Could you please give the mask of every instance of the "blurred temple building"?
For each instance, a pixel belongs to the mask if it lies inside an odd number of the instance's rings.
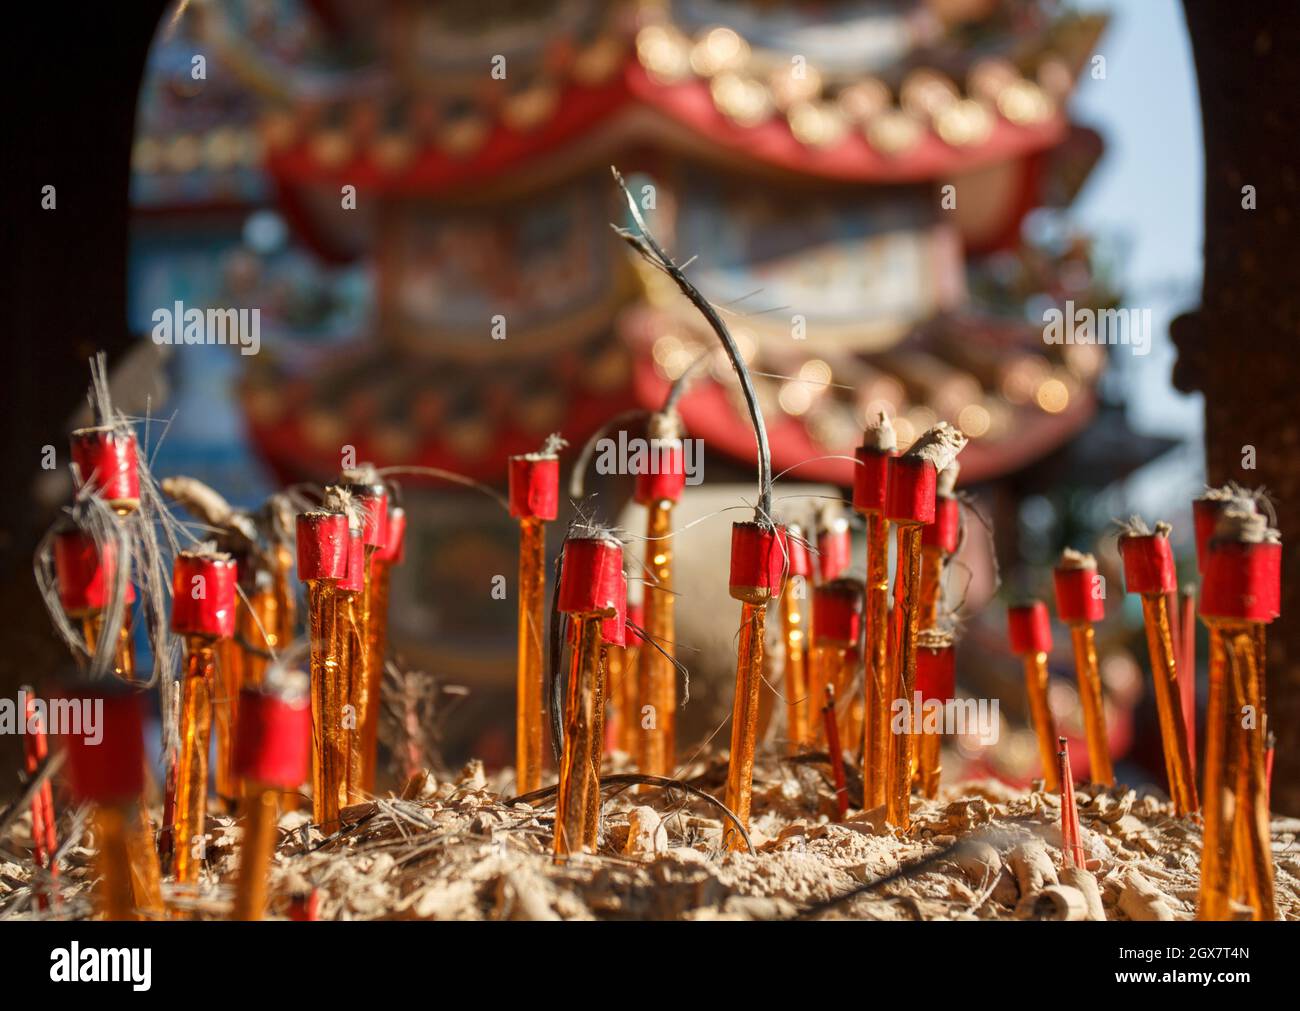
[[[1071,122],[1066,106],[1105,23],[1048,0],[516,2],[494,4],[397,0],[228,0],[194,4],[160,30],[143,92],[134,165],[133,303],[142,313],[173,300],[263,306],[261,353],[183,356],[198,385],[238,375],[244,418],[258,457],[281,483],[336,474],[345,445],[375,464],[435,466],[501,485],[508,455],[534,450],[554,430],[578,445],[620,411],[659,407],[671,382],[704,352],[713,356],[679,406],[688,434],[706,441],[708,481],[752,481],[754,441],[736,382],[699,315],[610,231],[628,215],[608,168],[618,166],[656,235],[727,318],[754,372],[778,472],[801,463],[789,480],[850,484],[850,451],[877,410],[889,411],[904,445],[939,418],[970,434],[961,484],[987,486],[1002,550],[1015,554],[1015,495],[997,496],[998,483],[1024,493],[1066,472],[1075,483],[1110,484],[1152,455],[1099,390],[1105,347],[1044,344],[1041,312],[1046,305],[1111,306],[1117,300],[1084,234],[1023,227],[1028,217],[1068,208],[1104,149],[1098,133]],[[509,683],[515,647],[498,633],[514,611],[484,609],[483,573],[512,573],[516,526],[474,493],[411,479],[404,492],[413,517],[411,557],[395,596],[397,645],[450,676]],[[253,473],[243,460],[209,462],[235,482]],[[206,79],[194,80],[194,55],[206,58]]]

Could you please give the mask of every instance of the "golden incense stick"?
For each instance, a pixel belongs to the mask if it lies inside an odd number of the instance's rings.
[[[202,860],[202,846],[196,847],[204,833],[206,810],[206,795],[212,710],[211,700],[214,688],[216,664],[213,645],[209,640],[198,636],[189,638],[187,661],[182,683],[182,701],[180,717],[180,745],[176,787],[177,795],[173,833],[174,845],[174,876],[177,883],[192,884],[197,882]]]
[[[867,728],[864,761],[864,807],[869,810],[886,804],[888,797],[890,755],[891,751],[890,706],[893,697],[892,676],[889,652],[889,544],[889,522],[881,512],[867,513],[866,654]]]
[[[1264,761],[1264,734],[1259,726],[1247,730],[1239,718],[1236,722],[1237,799],[1235,814],[1237,844],[1234,848],[1241,865],[1241,879],[1245,886],[1245,896],[1256,920],[1271,921],[1277,919]],[[1240,627],[1224,634],[1224,644],[1237,714],[1249,711],[1258,712],[1261,694],[1259,672],[1255,657],[1256,643],[1252,628]]]
[[[297,517],[297,567],[299,577],[307,584],[312,712],[312,757],[311,768],[313,821],[328,832],[338,826],[340,808],[346,804],[347,751],[343,728],[343,709],[348,699],[337,649],[337,583],[346,576],[351,541],[347,516],[341,512],[315,511]]]
[[[897,453],[897,439],[888,415],[881,411],[874,426],[865,429],[862,445],[855,451],[853,506],[866,520],[866,561],[865,695],[866,723],[863,760],[864,808],[870,810],[886,804],[889,791],[890,731],[890,706],[893,691],[889,641],[889,522],[885,514],[888,503],[889,459]]]
[[[1229,918],[1230,876],[1233,848],[1232,827],[1235,815],[1238,749],[1236,745],[1238,714],[1232,709],[1232,695],[1228,681],[1226,652],[1218,624],[1207,621],[1209,649],[1209,692],[1206,711],[1203,777],[1203,841],[1197,918],[1204,920],[1225,920]]]
[[[539,518],[526,517],[520,520],[516,740],[517,788],[524,793],[540,788],[543,750],[542,713],[543,694],[542,645],[542,626],[544,582],[544,524]]]
[[[237,565],[229,555],[208,551],[178,553],[173,570],[172,629],[186,639],[187,656],[181,684],[180,734],[173,833],[175,881],[186,886],[196,884],[204,858],[209,745],[212,716],[212,700],[216,687],[216,651],[220,642],[229,639],[235,632]]]
[[[765,605],[742,603],[741,623],[737,657],[736,690],[733,704],[730,755],[724,802],[748,830],[752,797],[752,781],[756,742],[766,612]],[[731,822],[727,822],[724,838],[724,849],[737,850],[743,847],[743,838]]]
[[[736,685],[732,711],[729,762],[724,803],[735,815],[744,829],[748,831],[752,794],[753,771],[756,747],[760,686],[762,682],[766,610],[767,603],[780,594],[786,574],[786,532],[768,523],[754,521],[733,523],[730,559],[729,592],[732,597],[742,602],[737,651]],[[744,846],[744,837],[729,820],[724,829],[723,848],[736,851]]]
[[[781,594],[781,630],[784,643],[784,685],[787,726],[787,752],[792,755],[811,742],[810,713],[813,703],[809,694],[810,676],[810,652],[801,599],[812,572],[811,560],[802,528],[797,524],[791,523],[786,526],[785,542],[789,561],[789,575]]]
[[[615,581],[615,613],[601,622],[601,642],[598,655],[593,705],[591,780],[588,786],[584,824],[584,847],[594,852],[598,843],[600,816],[602,806],[599,778],[603,762],[606,732],[606,706],[612,696],[610,685],[610,662],[613,655],[621,655],[626,645],[627,619],[627,575],[620,568]]]
[[[565,710],[567,715],[557,797],[553,851],[557,862],[584,848],[588,805],[592,783],[599,780],[593,776],[595,711],[600,645],[600,614],[591,614],[578,617],[577,642],[567,689]]]
[[[650,706],[650,726],[641,728],[639,736],[638,769],[648,775],[672,776],[675,757],[676,671],[669,657],[675,653],[675,598],[673,582],[672,500],[662,499],[647,506],[646,575],[643,594],[646,635],[670,655],[665,655],[648,643],[639,651],[637,673],[638,696],[641,707]]]
[[[920,580],[922,527],[935,521],[938,474],[952,465],[968,439],[950,425],[940,422],[917,439],[904,455],[889,459],[886,517],[898,527],[897,565],[895,579],[895,613],[892,670],[892,698],[911,706],[916,678],[916,647],[920,624]],[[887,816],[890,823],[904,831],[910,829],[910,789],[916,762],[914,739],[909,719],[901,732],[893,734],[890,756],[890,789],[887,799]]]
[[[622,545],[603,531],[594,529],[589,536],[570,536],[565,543],[556,606],[575,623],[575,639],[565,694],[564,727],[552,853],[557,863],[595,843],[595,826],[587,828],[593,813],[598,825],[600,742],[596,740],[600,715],[597,708],[603,701],[600,658],[605,619],[625,616],[626,584],[622,569]]]
[[[636,677],[639,707],[648,707],[646,727],[639,727],[638,767],[643,774],[672,776],[676,758],[677,670],[673,662],[676,651],[672,508],[679,502],[686,483],[686,457],[680,419],[671,406],[650,416],[647,429],[650,452],[644,466],[638,468],[633,499],[647,509],[643,603],[646,633],[664,652],[648,644],[639,652]]]
[[[388,499],[387,488],[373,465],[365,464],[343,473],[343,490],[350,499],[359,519],[362,557],[359,581],[350,576],[339,585],[344,615],[340,634],[346,638],[347,664],[353,725],[350,741],[348,791],[349,803],[365,802],[373,792],[376,758],[383,658],[377,656],[378,637],[375,629],[374,594],[375,558],[387,545]]]
[[[916,643],[920,622],[919,575],[920,571],[921,526],[915,523],[899,522],[898,527],[897,564],[894,607],[897,617],[891,699],[902,699],[911,703],[915,686],[916,664]],[[910,828],[910,791],[915,761],[914,738],[909,720],[902,731],[892,734],[890,757],[890,791],[887,798],[887,818],[890,823],[904,830]]]
[[[559,465],[557,452],[563,442],[553,435],[540,452],[510,458],[508,462],[509,512],[520,524],[516,693],[516,770],[517,788],[522,794],[540,788],[543,757],[543,699],[544,691],[543,646],[545,566],[545,523],[555,519],[558,513]]]
[[[1092,782],[1109,786],[1114,784],[1114,774],[1110,756],[1104,699],[1095,642],[1094,623],[1104,618],[1104,596],[1094,556],[1066,548],[1053,573],[1058,616],[1069,626],[1089,761],[1089,773]]]
[[[1124,565],[1126,589],[1141,596],[1169,789],[1177,813],[1182,816],[1196,811],[1199,805],[1193,776],[1186,724],[1182,715],[1169,603],[1176,586],[1174,563],[1169,543],[1169,524],[1159,523],[1155,533],[1148,533],[1143,525],[1121,536],[1119,543]]]

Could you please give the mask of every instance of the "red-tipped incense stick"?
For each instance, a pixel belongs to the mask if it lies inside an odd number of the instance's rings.
[[[1048,699],[1049,674],[1047,660],[1052,647],[1050,620],[1045,604],[1039,600],[1008,608],[1009,643],[1011,652],[1022,659],[1025,676],[1027,699],[1038,744],[1045,790],[1056,793],[1060,788],[1056,748],[1057,734]]]
[[[543,739],[543,708],[544,682],[543,659],[545,560],[545,525],[558,515],[559,465],[557,450],[549,443],[539,453],[510,457],[508,468],[510,515],[519,521],[520,527],[516,693],[516,769],[517,789],[522,793],[539,789],[541,782]]]
[[[605,713],[611,693],[609,675],[611,654],[624,650],[627,642],[627,580],[621,568],[617,575],[615,613],[600,623],[600,643],[595,683],[594,718],[592,733],[592,755],[584,818],[584,847],[593,852],[598,842],[601,805],[599,775],[603,763],[605,736]]]
[[[672,511],[680,500],[686,483],[685,445],[681,438],[681,424],[674,410],[652,414],[647,428],[658,466],[636,476],[635,500],[647,509],[643,603],[646,633],[663,651],[648,645],[639,652],[636,678],[639,707],[651,707],[653,719],[648,727],[638,727],[638,767],[643,774],[670,776],[674,773],[676,747],[677,671],[672,659],[675,655],[674,549]]]
[[[337,621],[335,631],[335,650],[338,660],[345,703],[342,738],[346,751],[345,797],[342,806],[363,802],[366,798],[363,782],[364,773],[363,752],[360,739],[363,727],[360,708],[367,667],[363,629],[362,608],[368,564],[364,533],[360,525],[353,525],[354,517],[350,516],[346,571],[336,585]]]
[[[776,527],[754,521],[734,523],[732,527],[729,591],[732,597],[742,602],[741,624],[737,652],[737,668],[725,802],[747,831],[749,825],[759,705],[759,693],[762,677],[766,608],[768,602],[780,594],[786,572],[786,556]],[[724,832],[724,848],[737,851],[745,844],[742,836],[729,821]]]
[[[1081,831],[1066,738],[1060,737],[1058,741],[1058,774],[1061,784],[1062,837],[1067,866],[1072,866],[1081,870],[1086,868],[1086,853],[1082,844]]]
[[[881,412],[876,427],[866,429],[863,445],[857,448],[853,498],[854,509],[865,517],[867,526],[866,549],[866,627],[865,638],[867,714],[863,766],[864,808],[872,809],[888,803],[890,777],[890,706],[893,696],[892,674],[889,662],[889,575],[888,571],[889,523],[886,514],[890,457],[897,454],[896,436],[887,415]]]
[[[75,799],[96,805],[94,817],[97,877],[96,905],[103,920],[128,920],[161,914],[162,904],[158,858],[150,839],[141,835],[142,820],[138,812],[144,786],[145,762],[140,695],[118,690],[101,681],[67,694],[72,701],[100,707],[100,732],[96,739],[74,734],[62,737],[68,758],[69,779]],[[133,878],[146,884],[133,883]]]
[[[861,744],[863,723],[863,700],[853,695],[860,658],[864,605],[864,585],[859,579],[838,578],[814,588],[813,607],[813,656],[809,690],[813,698],[823,697],[827,685],[834,688],[840,711],[836,714],[839,736],[851,749]]]
[[[1202,919],[1227,919],[1230,897],[1239,897],[1252,907],[1254,920],[1276,919],[1269,820],[1264,726],[1243,719],[1244,712],[1260,713],[1262,705],[1261,674],[1257,656],[1258,628],[1279,616],[1281,593],[1281,540],[1259,513],[1226,508],[1208,545],[1200,612],[1211,632],[1210,691],[1206,722],[1204,839],[1198,916]],[[1232,896],[1233,882],[1240,882],[1242,895]]]
[[[57,852],[56,821],[50,782],[47,777],[31,800],[31,832],[33,843],[33,863],[38,870],[44,870],[53,882],[57,881],[59,870],[55,856]],[[46,730],[32,687],[24,686],[19,693],[25,697],[24,714],[26,732],[23,737],[25,767],[28,777],[34,775],[48,754]],[[49,908],[51,896],[42,887],[36,894],[38,908],[43,910]]]
[[[211,552],[181,552],[176,558],[173,570],[172,629],[186,639],[187,659],[181,687],[180,746],[176,786],[173,871],[177,883],[195,885],[203,860],[212,705],[216,674],[216,648],[218,641],[232,637],[235,629],[237,565],[228,555]]]
[[[1104,619],[1104,596],[1095,557],[1066,548],[1053,575],[1058,616],[1070,629],[1082,713],[1088,752],[1091,782],[1114,785],[1114,775],[1110,757],[1104,698],[1097,657],[1094,624]]]
[[[912,699],[916,674],[916,645],[920,622],[921,528],[935,520],[937,474],[952,464],[967,440],[963,434],[943,422],[922,435],[904,455],[890,459],[886,516],[898,528],[898,547],[894,607],[895,615],[892,666],[893,698]],[[915,767],[915,743],[909,727],[892,736],[890,787],[888,799],[888,821],[904,831],[910,827],[910,789]]]
[[[311,750],[310,678],[297,672],[273,673],[259,689],[244,689],[240,694],[235,767],[246,788],[242,808],[244,831],[238,883],[232,918],[238,920],[260,920],[266,906],[267,874],[275,846],[279,791],[296,790],[308,774]]]
[[[109,540],[100,547],[88,531],[70,528],[57,533],[54,543],[54,562],[61,603],[69,617],[80,621],[88,653],[93,655],[97,647],[105,619],[105,611],[110,607],[116,578],[115,548]],[[123,597],[123,617],[114,650],[113,668],[117,675],[129,681],[135,674],[134,650],[131,638],[130,608],[135,599],[134,587],[127,580]]]
[[[1181,705],[1169,602],[1176,589],[1175,565],[1169,541],[1170,526],[1160,523],[1153,534],[1139,528],[1122,536],[1119,541],[1127,591],[1141,595],[1169,788],[1177,813],[1183,815],[1193,812],[1199,807],[1192,770],[1191,751]]]
[[[784,544],[789,561],[789,575],[781,595],[782,634],[784,642],[784,687],[787,711],[787,749],[791,755],[812,741],[809,715],[812,705],[809,689],[810,652],[805,618],[801,601],[803,590],[812,574],[811,556],[800,525],[789,523],[784,530]]]
[[[326,826],[338,824],[340,808],[346,804],[347,750],[343,727],[343,711],[348,699],[336,649],[336,599],[338,582],[346,576],[350,536],[347,517],[343,513],[322,511],[303,514],[297,518],[297,576],[307,584],[312,712],[312,767],[313,821]]]
[[[553,849],[557,862],[584,848],[588,805],[599,802],[599,775],[595,765],[595,732],[602,621],[618,612],[623,561],[621,544],[604,533],[583,537],[572,537],[565,542],[561,578],[557,596],[557,608],[576,623],[575,662],[566,687],[564,737],[557,796]]]
[[[362,802],[373,793],[376,770],[378,727],[384,658],[378,653],[381,638],[374,609],[374,560],[388,545],[388,490],[372,466],[366,465],[343,474],[344,484],[360,516],[362,548],[361,586],[354,603],[356,637],[352,659],[351,698],[357,730],[353,735],[349,777],[349,799],[352,804]]]

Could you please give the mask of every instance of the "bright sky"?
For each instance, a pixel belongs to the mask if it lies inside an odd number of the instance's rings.
[[[1199,108],[1194,67],[1181,4],[1175,0],[1073,0],[1077,9],[1107,11],[1112,20],[1097,49],[1106,59],[1104,80],[1084,76],[1071,109],[1076,120],[1099,129],[1106,139],[1106,154],[1073,207],[1077,220],[1120,258],[1117,274],[1126,307],[1152,309],[1154,334],[1152,353],[1144,358],[1125,356],[1135,395],[1130,402],[1130,420],[1139,431],[1198,437],[1202,426],[1200,398],[1175,393],[1169,378],[1175,355],[1166,330],[1170,319],[1198,302],[1202,266],[1203,164]]]

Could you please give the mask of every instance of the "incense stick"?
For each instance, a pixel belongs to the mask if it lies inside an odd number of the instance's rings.
[[[242,805],[244,835],[232,920],[257,920],[262,918],[266,903],[267,872],[274,851],[279,791],[295,789],[303,780],[309,763],[311,734],[308,676],[297,672],[278,670],[270,674],[261,689],[245,688],[240,696],[235,768],[247,787]]]
[[[1237,898],[1251,906],[1253,920],[1276,919],[1266,782],[1264,728],[1259,722],[1249,727],[1241,715],[1250,710],[1260,714],[1263,703],[1257,657],[1260,629],[1280,613],[1281,543],[1276,531],[1269,528],[1263,515],[1230,506],[1221,510],[1213,537],[1206,546],[1201,611],[1210,633],[1210,693],[1206,724],[1204,839],[1198,917],[1202,919],[1228,919],[1230,898]]]
[[[889,642],[889,522],[885,515],[888,502],[889,459],[897,453],[896,434],[887,414],[881,411],[874,426],[866,429],[862,444],[855,452],[853,508],[865,517],[867,526],[865,567],[866,577],[865,679],[866,683],[866,725],[863,761],[864,808],[873,809],[886,804],[889,792],[891,739],[890,724],[890,705],[893,695]]]
[[[93,700],[101,709],[101,732],[96,742],[77,733],[63,738],[68,758],[69,779],[75,799],[95,804],[94,819],[96,846],[95,860],[98,883],[94,899],[101,918],[107,920],[130,920],[161,912],[161,900],[147,909],[137,909],[134,898],[132,861],[146,859],[152,866],[152,879],[157,882],[157,859],[148,839],[131,838],[139,833],[140,819],[137,812],[144,786],[145,763],[140,696],[116,690],[100,681],[71,690],[69,697]]]
[[[847,815],[848,800],[843,757],[835,710],[835,687],[829,684],[825,686],[825,704],[822,710],[823,721],[830,759],[835,790],[837,821],[843,821]]]
[[[1045,604],[1039,600],[1008,608],[1009,642],[1011,652],[1022,659],[1028,705],[1038,745],[1044,790],[1055,793],[1061,789],[1056,745],[1058,737],[1048,695],[1049,675],[1047,659],[1052,647],[1050,621]]]
[[[516,696],[516,780],[521,793],[536,788],[541,782],[543,740],[542,721],[544,682],[542,658],[543,602],[545,578],[545,524],[558,516],[559,467],[558,452],[564,441],[553,435],[539,453],[509,458],[508,471],[510,512],[520,523]]]
[[[1157,524],[1156,533],[1148,533],[1144,525],[1135,520],[1119,539],[1127,592],[1140,594],[1141,598],[1169,789],[1178,815],[1193,813],[1199,806],[1192,768],[1186,723],[1182,715],[1169,600],[1176,587],[1174,563],[1169,541],[1169,524]]]
[[[809,694],[810,676],[810,651],[800,594],[812,574],[811,558],[799,524],[789,523],[785,527],[785,547],[789,562],[789,574],[781,593],[781,626],[785,652],[783,666],[787,724],[786,731],[788,753],[792,755],[812,742],[809,713],[813,703]]]
[[[920,628],[920,576],[922,527],[935,519],[937,473],[950,466],[967,441],[965,435],[943,422],[920,437],[903,456],[889,458],[888,496],[885,515],[898,528],[898,550],[895,580],[895,615],[892,666],[892,698],[910,701],[915,687],[917,638]],[[908,720],[902,732],[892,734],[887,814],[889,822],[905,832],[910,826],[910,790],[915,764],[914,743]]]
[[[1096,651],[1094,623],[1104,618],[1104,596],[1094,556],[1067,549],[1053,573],[1058,617],[1069,626],[1089,761],[1089,772],[1092,782],[1109,786],[1114,784],[1114,775],[1109,752],[1109,741],[1105,713],[1105,703]]]
[[[234,635],[237,570],[235,561],[228,556],[208,550],[180,553],[174,564],[172,629],[186,638],[187,658],[181,689],[180,748],[176,782],[173,873],[178,884],[196,885],[203,860],[208,770],[208,756],[212,716],[212,700],[215,687],[218,643]]]
[[[564,563],[558,588],[557,609],[576,620],[576,637],[571,672],[566,684],[564,714],[565,722],[553,843],[553,853],[557,864],[586,847],[589,804],[599,804],[599,769],[597,765],[595,731],[602,621],[618,613],[619,583],[622,572],[622,546],[604,530],[594,529],[588,535],[567,537],[563,551]]]
[[[673,531],[671,514],[685,487],[685,456],[679,421],[675,412],[661,412],[651,416],[648,426],[651,445],[657,447],[658,466],[637,475],[634,499],[647,509],[645,552],[646,578],[642,602],[648,636],[663,649],[641,649],[636,674],[639,707],[650,707],[653,718],[648,726],[640,728],[638,755],[639,770],[651,775],[670,775],[675,766],[677,709],[675,653],[675,596],[673,582]]]
[[[297,517],[297,566],[299,578],[307,583],[313,740],[311,769],[312,781],[313,821],[327,827],[337,826],[346,793],[346,744],[342,735],[343,707],[347,699],[336,647],[336,585],[347,574],[349,533],[347,516],[339,512],[315,511]]]

